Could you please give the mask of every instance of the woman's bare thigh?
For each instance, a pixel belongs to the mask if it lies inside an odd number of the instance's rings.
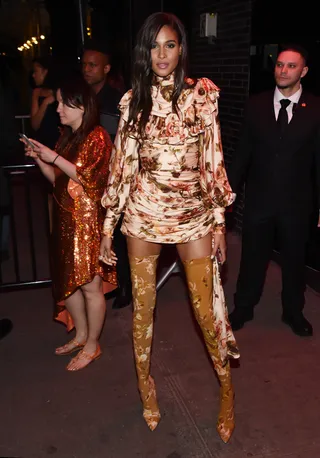
[[[126,241],[127,239],[128,254],[132,256],[139,257],[145,257],[153,255],[158,255],[161,251],[162,245],[157,243],[149,242],[133,237],[127,236]]]
[[[199,259],[211,255],[212,249],[212,234],[210,233],[205,236],[197,240],[179,244],[176,245],[179,256],[182,261],[185,261],[193,259]]]

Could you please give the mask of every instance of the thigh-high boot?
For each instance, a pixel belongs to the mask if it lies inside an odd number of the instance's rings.
[[[226,443],[230,438],[234,429],[234,393],[231,378],[231,373],[229,361],[221,356],[220,347],[217,336],[217,327],[219,323],[213,309],[213,264],[210,256],[203,258],[190,260],[183,262],[187,279],[190,298],[195,316],[203,334],[206,346],[211,358],[220,382],[220,410],[217,425],[217,430],[222,440]],[[215,291],[215,300],[217,299],[217,295]]]
[[[154,431],[160,420],[160,414],[157,401],[154,381],[150,374],[150,363],[153,333],[153,317],[156,299],[156,274],[158,255],[153,255],[145,257],[136,257],[129,254],[131,273],[133,300],[133,338],[134,350],[139,390],[143,406],[143,416],[149,428]]]

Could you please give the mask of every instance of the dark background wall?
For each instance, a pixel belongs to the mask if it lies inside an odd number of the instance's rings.
[[[225,159],[227,170],[230,163],[236,147],[242,122],[244,106],[249,92],[250,64],[251,22],[252,2],[247,0],[240,0],[236,2],[229,0],[210,2],[206,0],[193,1],[192,28],[190,47],[191,53],[191,72],[197,76],[205,76],[213,80],[221,88],[219,104],[220,118]],[[210,44],[207,38],[200,37],[200,13],[213,12],[218,13],[217,24],[217,38],[214,44]],[[233,209],[232,224],[240,230],[241,225],[243,201],[240,195]]]
[[[184,23],[187,31],[190,54],[190,76],[200,77],[205,76],[213,80],[220,88],[219,109],[225,158],[227,170],[235,152],[242,123],[244,106],[250,93],[272,88],[274,84],[273,75],[273,65],[278,46],[281,42],[296,42],[304,45],[310,53],[310,70],[303,82],[304,87],[320,96],[320,28],[317,23],[317,15],[312,0],[305,0],[298,10],[293,8],[291,2],[274,0],[193,0],[85,0],[45,0],[52,27],[50,41],[54,55],[62,62],[62,66],[78,65],[81,48],[78,5],[81,3],[85,18],[90,17],[90,24],[93,38],[106,42],[115,56],[114,65],[124,74],[126,87],[130,87],[130,72],[132,60],[132,51],[137,33],[146,17],[156,11],[166,11],[175,13]],[[212,12],[217,13],[218,17],[217,37],[213,44],[208,39],[200,37],[200,14]],[[242,192],[234,205],[230,220],[237,229],[241,229],[243,207]]]

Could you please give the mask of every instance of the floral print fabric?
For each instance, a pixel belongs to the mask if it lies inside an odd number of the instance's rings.
[[[218,264],[216,258],[213,260],[209,257],[184,261],[184,266],[186,274],[189,292],[195,316],[202,330],[206,344],[216,370],[219,375],[224,375],[224,367],[227,363],[229,358],[237,359],[240,355],[232,329],[228,319],[228,313],[225,301],[224,293],[220,277]]]
[[[142,142],[134,126],[129,135],[123,134],[123,128],[128,119],[131,90],[125,94],[120,103],[121,117],[110,164],[110,172],[107,188],[102,199],[102,204],[107,210],[104,225],[104,233],[112,233],[122,212],[126,213],[121,227],[124,234],[152,242],[163,243],[181,243],[201,238],[208,234],[212,229],[216,232],[224,232],[224,209],[235,200],[227,178],[224,164],[218,115],[218,105],[219,89],[208,79],[202,78],[197,81],[186,79],[186,86],[178,100],[179,114],[173,112],[171,99],[173,90],[174,75],[164,78],[157,77],[152,89],[153,106],[146,128],[146,139]]]
[[[230,326],[226,329],[224,321],[228,317],[220,314],[220,309],[224,302],[223,291],[221,285],[215,291],[212,277],[216,275],[215,270],[218,266],[208,257],[190,260],[183,262],[185,269],[192,307],[196,318],[202,331],[206,346],[220,381],[221,388],[220,403],[220,411],[217,426],[220,435],[225,442],[229,439],[234,427],[233,396],[233,390],[230,370],[229,357],[238,357],[239,353]],[[155,429],[161,418],[158,405],[154,380],[150,374],[150,365],[153,335],[153,317],[156,299],[156,275],[158,255],[143,257],[129,256],[133,289],[134,306],[133,319],[133,338],[136,367],[140,394],[144,409],[143,416],[151,430]]]
[[[153,316],[156,299],[156,275],[158,255],[152,255],[148,257],[137,258],[129,255],[133,293],[133,341],[140,396],[144,407],[143,416],[150,429],[154,430],[159,422],[161,417],[158,406],[154,381],[150,373],[150,364],[153,333]]]

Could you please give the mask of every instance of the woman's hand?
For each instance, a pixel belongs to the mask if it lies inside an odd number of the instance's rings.
[[[25,147],[26,155],[32,157],[41,159],[44,162],[51,164],[57,156],[57,153],[39,142],[35,140],[30,138],[30,141],[33,143],[35,147],[33,148],[23,139],[20,140],[25,144]]]
[[[112,249],[112,238],[108,236],[104,236],[102,239],[100,246],[100,253],[99,260],[100,260],[108,265],[116,265],[117,261],[117,258],[114,251]]]
[[[38,158],[38,156],[34,149],[30,145],[25,139],[21,138],[20,137],[20,141],[24,144],[25,155],[31,157],[36,158],[34,159]]]
[[[226,244],[225,234],[221,233],[214,233],[213,236],[214,243],[213,244],[212,257],[218,256],[219,261],[223,265],[226,260],[226,253],[227,249]]]
[[[25,155],[29,157],[31,157],[35,159],[38,159],[38,155],[31,146],[30,146],[22,140],[19,141],[22,141],[25,145],[24,149],[25,151]]]

